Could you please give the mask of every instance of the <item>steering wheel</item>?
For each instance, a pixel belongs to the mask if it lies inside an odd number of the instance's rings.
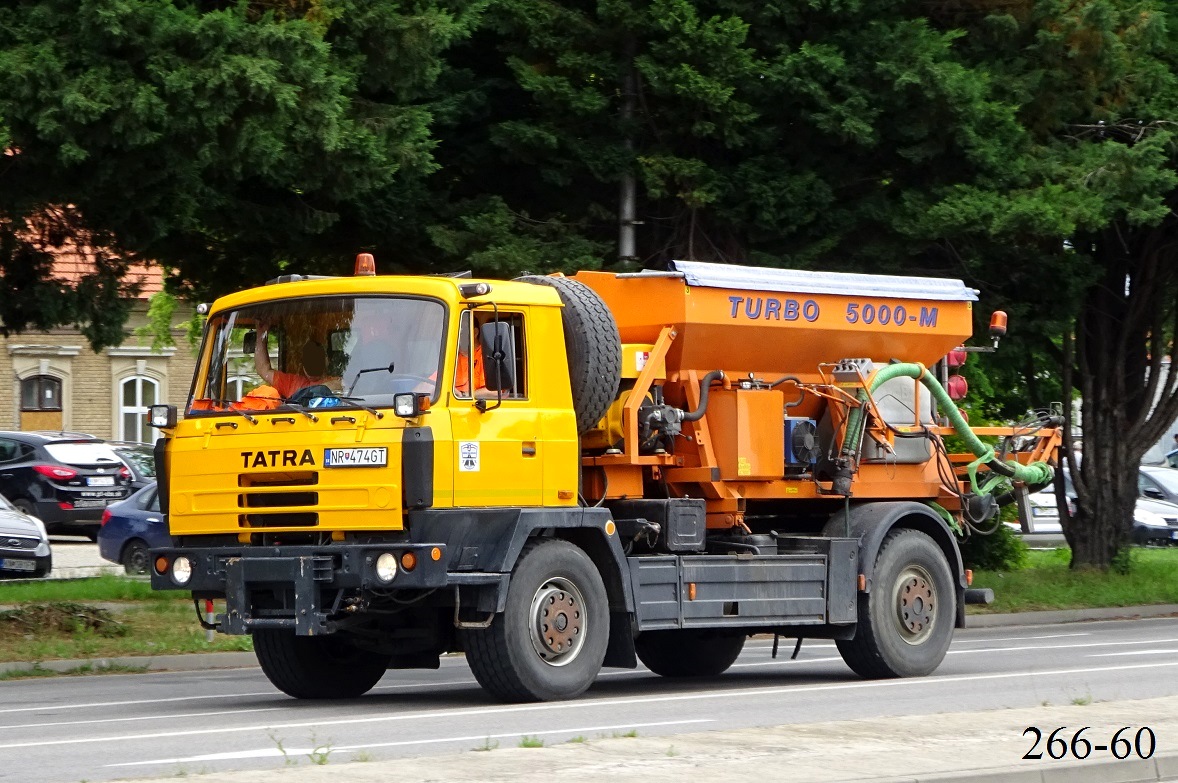
[[[327,385],[321,384],[315,384],[298,389],[288,400],[288,402],[301,405],[305,404],[314,398],[329,397],[335,397],[340,396]]]

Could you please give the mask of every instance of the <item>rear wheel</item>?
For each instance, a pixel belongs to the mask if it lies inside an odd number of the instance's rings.
[[[676,629],[642,632],[635,641],[637,657],[653,672],[661,676],[675,678],[719,676],[735,662],[743,648],[745,635],[693,629]]]
[[[260,629],[253,633],[254,650],[262,670],[275,687],[293,697],[304,699],[355,698],[367,692],[379,681],[388,668],[390,656],[359,649],[337,635],[319,636],[297,636],[289,631],[278,629]]]
[[[149,557],[149,551],[146,543],[140,539],[133,539],[124,546],[120,560],[127,575],[142,575],[147,573]]]
[[[884,541],[876,558],[873,591],[859,596],[859,617],[855,637],[850,640],[836,640],[837,649],[849,667],[864,678],[884,678],[926,675],[934,671],[944,658],[952,637],[955,611],[955,595],[951,573],[943,552],[929,536],[916,530],[902,529],[891,532]]]
[[[522,554],[512,574],[505,611],[496,616],[488,629],[462,631],[462,640],[469,666],[482,688],[503,701],[535,701],[573,698],[586,690],[598,674],[605,654],[609,631],[608,600],[600,574],[584,551],[565,541],[550,539],[530,544]]]

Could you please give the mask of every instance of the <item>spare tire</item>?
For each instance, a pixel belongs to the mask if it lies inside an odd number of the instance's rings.
[[[600,421],[617,395],[621,371],[621,344],[617,326],[611,312],[598,294],[579,281],[561,277],[523,276],[516,280],[555,288],[563,305],[562,320],[578,434],[583,434],[591,429]]]

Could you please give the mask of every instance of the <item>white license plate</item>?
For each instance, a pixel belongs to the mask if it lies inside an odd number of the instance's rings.
[[[323,463],[325,468],[342,467],[382,467],[387,465],[387,447],[371,447],[369,448],[341,448],[325,449]]]
[[[1178,531],[1172,531],[1171,534],[1171,538],[1174,540],[1178,540]]]
[[[73,502],[74,508],[94,508],[101,507],[105,508],[111,501],[104,499],[78,499]]]
[[[87,486],[113,486],[115,483],[115,478],[112,476],[96,476],[96,477],[87,477]]]
[[[34,571],[36,567],[36,561],[19,559],[6,558],[0,560],[0,570],[5,570],[29,572]]]

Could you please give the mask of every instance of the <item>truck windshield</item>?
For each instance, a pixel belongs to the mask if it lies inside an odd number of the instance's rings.
[[[265,410],[283,406],[330,407],[356,405],[375,407],[391,407],[394,394],[410,391],[429,393],[435,400],[438,374],[444,342],[445,308],[439,301],[421,298],[381,296],[328,296],[278,300],[217,313],[209,319],[188,411],[189,415],[230,410]]]

